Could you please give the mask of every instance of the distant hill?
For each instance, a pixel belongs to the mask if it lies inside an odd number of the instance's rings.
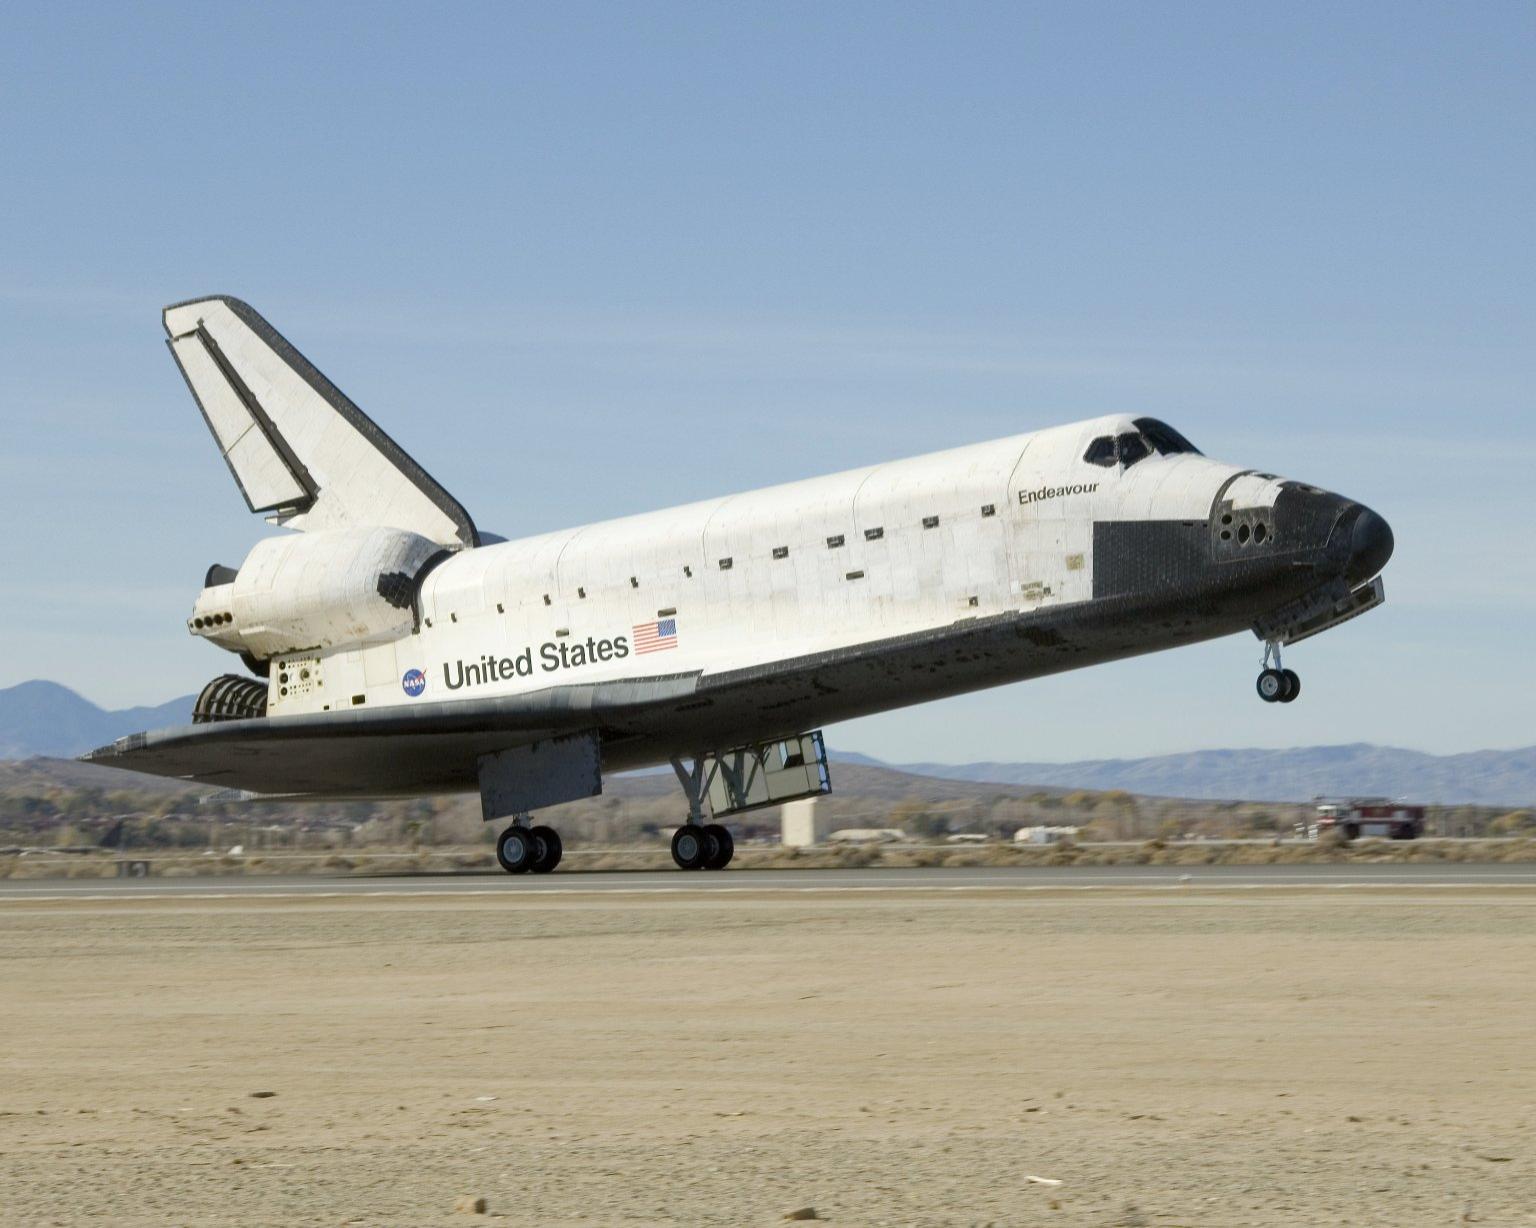
[[[0,690],[0,759],[19,759],[34,756],[70,757],[105,744],[128,733],[190,723],[194,696],[185,696],[155,707],[137,707],[113,711],[104,710],[65,686],[38,679]]]
[[[1124,790],[1135,794],[1185,798],[1305,801],[1317,796],[1368,794],[1432,803],[1527,806],[1536,801],[1536,747],[1439,756],[1409,750],[1361,743],[1277,750],[1223,749],[1132,759],[1103,759],[1064,763],[984,762],[962,764],[910,763],[891,766],[916,775],[1004,784],[1099,790]],[[865,756],[838,755],[844,762],[876,763]]]

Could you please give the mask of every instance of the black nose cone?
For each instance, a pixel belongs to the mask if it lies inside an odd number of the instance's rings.
[[[1393,552],[1394,540],[1390,527],[1382,517],[1367,508],[1361,508],[1351,529],[1349,559],[1345,573],[1351,583],[1358,584],[1370,580],[1383,569]]]

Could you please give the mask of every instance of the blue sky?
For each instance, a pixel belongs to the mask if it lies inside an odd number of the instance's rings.
[[[1377,507],[1398,533],[1387,607],[1287,654],[1306,682],[1297,705],[1262,706],[1251,691],[1261,649],[1245,636],[833,728],[833,744],[895,759],[1068,758],[1214,747],[1369,740],[1439,751],[1536,743],[1527,654],[1536,613],[1536,191],[1536,8],[1512,5],[877,5],[223,6],[7,5],[0,22],[0,485],[7,598],[0,610],[0,684],[51,676],[110,706],[166,700],[225,668],[229,657],[185,635],[183,621],[208,563],[239,561],[263,527],[246,513],[161,342],[160,306],[210,292],[251,301],[497,533],[519,535],[1123,409],[1166,417],[1211,455],[1327,485]]]

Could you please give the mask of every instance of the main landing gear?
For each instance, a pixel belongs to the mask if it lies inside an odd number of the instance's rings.
[[[703,822],[703,757],[696,758],[692,769],[685,768],[680,759],[674,757],[670,762],[689,800],[689,815],[685,824],[676,830],[671,841],[671,854],[678,867],[684,870],[721,870],[729,864],[734,854],[734,839],[723,824]]]
[[[562,841],[555,829],[545,826],[527,826],[527,816],[522,816],[499,835],[496,848],[497,859],[502,869],[511,874],[552,872],[560,861],[563,853]]]
[[[1256,682],[1258,696],[1267,703],[1291,703],[1299,696],[1301,688],[1299,676],[1293,671],[1282,667],[1279,642],[1266,640],[1263,667]]]
[[[712,870],[723,869],[733,857],[734,841],[728,829],[722,825],[713,823],[702,825],[690,822],[676,829],[671,842],[671,852],[675,863],[683,870],[707,869]]]

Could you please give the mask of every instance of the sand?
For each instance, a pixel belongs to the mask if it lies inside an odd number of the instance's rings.
[[[0,903],[0,1222],[7,1224],[774,1224],[801,1207],[834,1224],[1067,1225],[1536,1224],[1536,892],[1492,889],[779,892],[723,896],[518,895],[512,883],[504,897]]]

